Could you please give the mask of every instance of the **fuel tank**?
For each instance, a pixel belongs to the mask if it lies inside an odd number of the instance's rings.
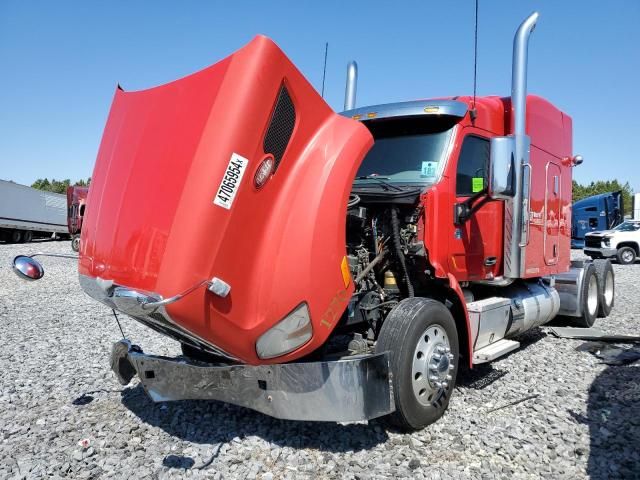
[[[82,232],[79,266],[80,282],[87,293],[111,307],[118,307],[115,297],[124,295],[135,304],[141,298],[167,299],[215,276],[230,288],[227,295],[217,295],[205,287],[197,288],[174,303],[145,313],[138,309],[123,309],[140,321],[179,340],[252,364],[284,362],[306,355],[324,343],[347,304],[354,287],[345,264],[345,227],[346,207],[353,177],[374,140],[362,124],[335,114],[272,40],[260,35],[242,49],[210,67],[179,80],[143,91],[127,92],[117,88],[97,157]],[[306,344],[290,353],[264,361],[256,355],[256,340],[302,304],[307,304],[313,334]]]

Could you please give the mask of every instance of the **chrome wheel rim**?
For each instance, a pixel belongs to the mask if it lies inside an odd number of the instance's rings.
[[[613,301],[614,295],[614,283],[613,274],[611,271],[607,271],[605,278],[604,295],[604,300],[607,307],[611,305]]]
[[[629,263],[633,261],[635,256],[630,250],[625,250],[622,254],[622,259],[627,263]]]
[[[597,280],[595,275],[592,275],[589,280],[587,296],[587,307],[589,315],[595,315],[597,310],[598,304],[598,295]]]
[[[419,403],[423,405],[431,405],[441,398],[444,391],[450,388],[452,377],[451,373],[454,368],[454,357],[451,352],[449,339],[443,327],[436,324],[428,327],[421,335],[414,351],[412,367],[412,385],[414,394]]]

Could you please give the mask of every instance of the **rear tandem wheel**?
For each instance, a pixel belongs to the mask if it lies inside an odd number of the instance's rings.
[[[22,232],[19,230],[12,230],[8,235],[8,237],[11,243],[20,243],[22,240]]]
[[[599,260],[594,260],[595,273],[598,279],[599,287],[599,300],[598,317],[603,318],[608,316],[613,309],[615,297],[615,275],[610,260],[606,259]]]
[[[577,327],[588,328],[593,326],[598,316],[600,300],[600,290],[598,278],[595,265],[589,262],[585,262],[581,290],[581,305],[582,315],[579,317],[572,317],[572,321]]]

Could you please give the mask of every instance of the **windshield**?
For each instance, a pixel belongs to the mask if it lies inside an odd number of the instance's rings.
[[[384,125],[368,126],[374,135],[375,144],[364,159],[356,175],[356,184],[370,183],[371,180],[385,180],[392,183],[411,184],[433,184],[439,180],[443,167],[446,153],[453,131],[452,125],[418,125],[396,120],[391,127],[388,122]]]
[[[620,231],[624,231],[631,232],[640,230],[640,222],[623,222],[623,223],[614,228],[613,230]]]

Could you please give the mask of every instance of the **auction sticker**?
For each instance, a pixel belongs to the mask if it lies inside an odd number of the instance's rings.
[[[235,153],[233,153],[230,160],[213,203],[226,209],[230,209],[232,205],[238,189],[241,182],[248,163],[247,159]]]

